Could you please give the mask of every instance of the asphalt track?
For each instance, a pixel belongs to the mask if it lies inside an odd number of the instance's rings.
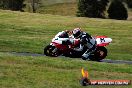
[[[105,59],[99,62],[111,63],[120,64],[131,64],[132,66],[132,61],[118,60]],[[8,53],[18,56],[35,56],[33,57],[42,56],[46,56],[43,54],[38,54],[32,53],[20,52],[22,53],[14,52],[8,52]]]

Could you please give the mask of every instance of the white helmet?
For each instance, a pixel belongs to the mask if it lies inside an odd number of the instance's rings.
[[[80,28],[75,28],[72,32],[74,37],[77,38],[80,36],[81,36],[82,32]]]

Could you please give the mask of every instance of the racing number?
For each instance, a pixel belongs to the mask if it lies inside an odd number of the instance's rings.
[[[104,38],[100,38],[100,39],[101,42],[105,42],[105,39]]]

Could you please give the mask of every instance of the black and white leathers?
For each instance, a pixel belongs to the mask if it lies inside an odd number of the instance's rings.
[[[96,47],[96,42],[95,38],[92,37],[92,36],[85,32],[83,32],[80,34],[81,35],[77,37],[80,39],[80,44],[83,46],[87,47],[87,48],[86,52],[82,55],[82,59],[86,60],[87,59],[88,59],[90,54],[95,51]]]

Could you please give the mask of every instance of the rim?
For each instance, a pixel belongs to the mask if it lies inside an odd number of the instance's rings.
[[[102,57],[104,56],[104,51],[99,50],[101,51],[99,51],[99,56]]]
[[[50,48],[49,49],[49,53],[51,56],[55,56],[55,57],[59,56],[59,53],[57,49],[54,53],[53,51],[58,48],[52,47]]]

